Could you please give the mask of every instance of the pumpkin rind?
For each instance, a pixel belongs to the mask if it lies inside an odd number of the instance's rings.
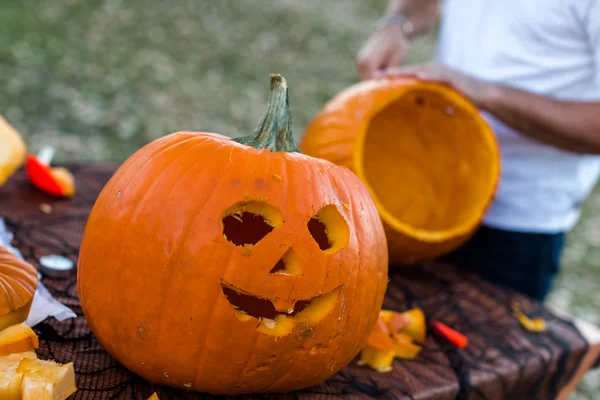
[[[26,145],[20,134],[0,115],[0,186],[2,186],[11,175],[24,163],[26,155]]]
[[[28,315],[38,282],[38,277],[36,269],[31,265],[19,259],[3,246],[0,246],[0,329],[3,329],[11,325],[25,321]]]
[[[345,90],[326,104],[307,127],[299,147],[305,154],[325,159],[353,170],[368,186],[384,222],[390,253],[390,262],[397,264],[410,264],[433,259],[454,250],[467,240],[477,228],[494,195],[500,174],[500,154],[493,132],[474,105],[447,86],[402,78],[361,82]]]
[[[78,270],[78,291],[89,326],[109,353],[131,370],[153,383],[218,394],[289,391],[318,384],[349,363],[363,346],[377,318],[387,284],[387,245],[381,221],[365,185],[347,169],[297,153],[285,140],[242,140],[246,145],[214,133],[181,132],[158,139],[138,151],[120,167],[101,192],[90,215],[82,241]],[[270,228],[258,240],[225,234],[224,218],[230,215],[243,223],[245,211],[258,214]],[[333,241],[329,250],[322,250],[306,224],[314,217],[326,226]],[[255,296],[255,309],[238,309],[226,296],[237,290],[237,297]],[[272,272],[280,260],[294,264],[283,273]],[[269,317],[257,317],[266,298],[270,304]],[[270,127],[288,127],[286,121],[276,120]],[[318,215],[327,206],[334,206],[322,215]]]
[[[19,324],[13,325],[1,331],[0,332],[0,356],[15,353],[21,353],[36,350],[40,344],[37,336],[33,330],[25,323],[21,323]]]

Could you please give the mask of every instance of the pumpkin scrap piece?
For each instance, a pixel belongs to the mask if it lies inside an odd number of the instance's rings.
[[[1,115],[0,118],[0,186],[2,186],[6,181],[24,162],[26,153],[26,145],[21,136]]]
[[[407,335],[400,333],[393,333],[392,335],[393,341],[395,345],[395,357],[403,359],[414,359],[418,354],[422,348],[422,347],[413,343],[412,338]]]
[[[459,348],[463,348],[467,346],[468,342],[468,337],[449,327],[438,321],[434,321],[431,325],[432,330],[437,334],[442,337],[446,339],[455,346]]]
[[[519,302],[514,301],[511,306],[514,315],[522,326],[527,330],[531,332],[541,333],[546,331],[547,329],[545,321],[542,317],[538,317],[533,319],[530,318],[521,311],[521,306]]]
[[[0,357],[0,399],[7,400],[21,400],[21,387],[22,373],[17,373],[17,369],[22,359],[36,359],[36,355],[35,352],[26,352],[24,353],[16,353]]]
[[[31,351],[39,347],[39,341],[37,336],[33,330],[25,323],[22,323],[13,325],[1,331],[0,332],[0,355],[6,355],[14,353],[19,353]]]
[[[521,312],[517,311],[519,312],[515,312],[517,319],[522,326],[527,330],[531,332],[541,333],[546,331],[547,327],[543,318],[539,317],[531,319]]]
[[[157,394],[156,393],[155,391],[147,400],[160,400]]]
[[[374,331],[378,331],[388,335],[390,334],[390,331],[388,326],[386,322],[384,322],[384,320],[380,318],[379,317],[374,328],[373,327]]]
[[[403,313],[400,313],[392,311],[387,311],[386,309],[386,313],[390,313],[385,316],[385,322],[387,326],[391,332],[399,332],[406,328],[409,324],[410,320],[408,316]],[[381,312],[380,315],[381,317]]]
[[[17,369],[17,373],[22,373],[21,390],[23,400],[65,400],[77,390],[75,382],[75,376],[73,363],[68,363],[63,365],[50,361],[27,359],[22,359]]]
[[[402,314],[408,321],[407,325],[402,329],[402,333],[403,333],[412,338],[416,343],[424,344],[426,339],[426,331],[427,329],[424,312],[419,308],[414,308],[410,310],[403,313]]]
[[[40,153],[39,157],[29,153],[27,160],[26,169],[29,180],[32,184],[39,189],[49,194],[60,197],[72,197],[75,193],[75,181],[73,176],[67,169],[60,167],[50,167],[49,163],[53,150],[45,147]]]
[[[381,310],[377,322],[362,351],[359,365],[366,365],[380,372],[387,372],[391,370],[391,365],[395,357],[402,359],[414,359],[418,354],[422,348],[418,343],[424,343],[426,330],[424,313],[420,309],[416,308],[403,313],[390,310]]]
[[[426,338],[426,329],[425,316],[423,312],[420,308],[415,308],[401,313],[390,310],[381,310],[379,319],[387,324],[388,329],[392,332],[400,332],[408,336],[417,342],[423,344]]]
[[[359,365],[367,365],[379,372],[385,373],[391,371],[391,365],[395,356],[396,347],[389,335],[379,330],[374,330],[368,338],[367,341],[367,346],[362,350]]]

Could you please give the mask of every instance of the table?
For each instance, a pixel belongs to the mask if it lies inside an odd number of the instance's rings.
[[[441,263],[432,263],[415,267],[392,271],[384,307],[401,311],[414,307],[421,307],[429,318],[435,318],[467,335],[470,340],[469,346],[460,350],[430,333],[423,351],[413,360],[396,360],[391,373],[381,374],[352,363],[326,382],[316,387],[283,395],[252,395],[239,398],[332,399],[341,396],[350,399],[380,398],[385,399],[564,399],[597,357],[600,350],[600,335],[596,328],[556,316],[539,304],[513,292],[490,285],[473,275]],[[23,171],[19,171],[0,191],[0,213],[15,236],[14,244],[32,264],[37,266],[39,257],[49,254],[61,254],[76,261],[83,228],[96,197],[117,167],[109,165],[69,165],[76,177],[78,193],[73,199],[54,199],[36,190],[29,184]],[[61,280],[44,277],[43,282],[54,296],[77,312],[78,318],[60,322],[50,318],[34,328],[40,336],[39,357],[64,363],[74,361],[79,389],[74,399],[146,399],[156,390],[161,399],[204,399],[216,397],[155,386],[126,370],[105,351],[89,330],[78,303],[75,272],[70,279]],[[517,300],[528,313],[544,317],[549,327],[548,333],[539,334],[525,331],[512,315],[511,304]],[[49,204],[53,211],[47,215],[40,209],[40,204]]]

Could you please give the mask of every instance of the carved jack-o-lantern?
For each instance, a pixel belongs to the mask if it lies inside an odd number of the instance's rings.
[[[350,362],[362,348],[378,316],[387,282],[387,245],[380,218],[366,187],[348,169],[300,154],[293,143],[286,83],[280,76],[273,76],[268,109],[253,136],[234,140],[215,134],[186,132],[169,135],[144,147],[123,164],[100,194],[90,216],[81,246],[78,285],[82,307],[92,330],[108,351],[128,368],[152,382],[211,393],[239,393],[292,390],[320,383]]]

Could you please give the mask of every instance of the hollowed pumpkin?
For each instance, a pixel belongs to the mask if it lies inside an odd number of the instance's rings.
[[[352,169],[369,188],[385,225],[392,263],[408,264],[432,259],[447,253],[464,243],[478,226],[494,194],[499,177],[500,167],[499,151],[492,131],[473,104],[447,86],[408,79],[397,78],[363,82],[347,89],[330,101],[309,124],[299,148],[308,155],[325,159]]]
[[[283,77],[273,76],[268,108],[254,135],[234,140],[212,133],[183,132],[166,136],[142,148],[121,166],[99,195],[89,218],[81,245],[78,273],[78,288],[82,307],[91,329],[107,350],[128,368],[151,382],[193,390],[222,394],[287,391],[319,384],[349,363],[363,347],[378,316],[387,283],[387,244],[380,217],[365,185],[350,170],[299,153],[293,141],[287,86]]]

